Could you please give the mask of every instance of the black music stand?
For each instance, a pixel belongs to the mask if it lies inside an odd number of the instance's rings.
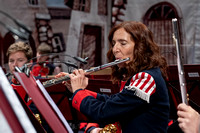
[[[117,84],[113,84],[111,80],[99,79],[89,79],[89,83],[86,89],[102,94],[110,95],[115,94],[119,92],[120,92],[120,86]]]
[[[200,113],[200,101],[199,97],[200,93],[200,65],[198,64],[194,64],[196,65],[183,65],[185,74],[186,84],[187,92],[189,95],[189,105],[193,107],[194,109]],[[171,65],[173,66],[169,66],[168,70],[169,74],[168,72],[169,79],[167,83],[170,93],[171,98],[172,100],[171,104],[174,106],[170,107],[173,109],[172,115],[176,116],[177,118],[177,112],[176,107],[177,109],[178,104],[182,102],[181,99],[181,95],[180,86],[179,82],[177,65]]]

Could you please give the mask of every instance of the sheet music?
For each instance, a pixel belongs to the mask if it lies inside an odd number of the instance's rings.
[[[0,133],[13,133],[13,132],[9,124],[8,123],[8,122],[5,117],[2,111],[1,110],[0,108],[0,122],[1,128],[0,129]]]
[[[8,100],[8,101],[10,104],[13,110],[21,125],[25,132],[34,133],[36,133],[36,131],[31,122],[22,106],[13,89],[10,84],[1,67],[0,68],[0,90],[1,88],[3,92]]]
[[[66,128],[69,132],[69,133],[73,133],[72,129],[71,128],[61,112],[60,111],[55,103],[46,90],[39,80],[36,80],[36,82],[41,91],[45,97],[52,107],[58,116],[61,120],[63,124],[64,124]]]

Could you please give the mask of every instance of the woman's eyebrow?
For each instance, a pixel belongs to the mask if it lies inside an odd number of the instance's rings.
[[[125,42],[123,41],[127,42],[127,40],[123,39],[118,39],[119,42]]]

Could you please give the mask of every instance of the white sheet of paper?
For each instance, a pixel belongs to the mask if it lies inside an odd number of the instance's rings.
[[[60,111],[59,109],[53,100],[44,87],[39,80],[36,80],[36,82],[38,86],[47,100],[50,104],[54,110],[61,120],[65,126],[66,128],[69,132],[69,133],[73,133],[72,129],[71,128],[61,112]]]
[[[21,104],[14,91],[14,90],[10,84],[1,67],[0,68],[0,87],[5,95],[15,114],[19,121],[19,122],[26,133],[27,132],[32,133],[36,133],[36,131],[30,120]]]

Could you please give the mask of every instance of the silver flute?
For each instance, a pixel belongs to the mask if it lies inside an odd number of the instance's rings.
[[[173,39],[175,43],[176,47],[177,55],[177,63],[178,69],[179,81],[181,93],[182,102],[188,105],[187,91],[186,86],[185,74],[184,71],[181,56],[182,58],[180,48],[180,42],[178,30],[178,26],[177,19],[175,18],[173,19],[172,19],[173,35]]]
[[[106,68],[122,63],[130,60],[129,56],[128,58],[122,59],[118,59],[112,62],[102,65],[89,69],[85,70],[85,75],[88,75],[92,73]],[[42,83],[44,87],[49,87],[53,85],[61,83],[63,81],[65,81],[70,80],[69,76],[64,76],[59,78],[48,80]]]

